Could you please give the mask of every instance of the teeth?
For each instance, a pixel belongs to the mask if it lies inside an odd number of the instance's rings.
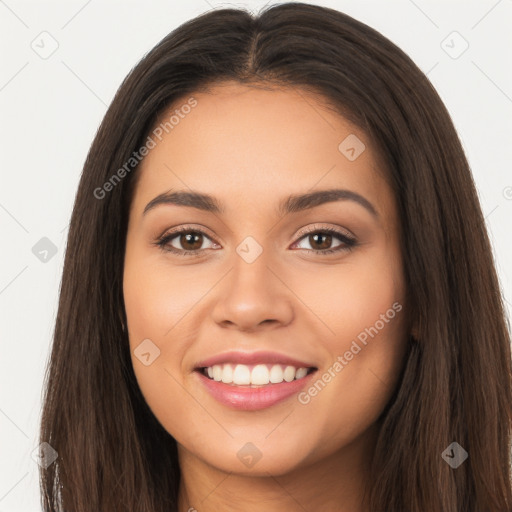
[[[279,365],[273,365],[270,371],[270,375],[269,379],[271,383],[281,383],[283,380],[283,371],[281,366]]]
[[[222,377],[223,371],[222,367],[218,365],[214,365],[213,368],[213,379],[216,381],[221,381]]]
[[[251,373],[249,368],[245,365],[238,364],[235,368],[235,370],[232,375],[232,379],[227,378],[226,383],[233,383],[237,385],[247,385],[251,383]],[[229,365],[224,365],[223,376],[225,375],[226,369]]]
[[[307,374],[307,369],[305,368],[300,368],[298,369],[297,370],[295,376],[296,379],[299,379],[305,377]]]
[[[260,364],[254,367],[251,373],[251,384],[256,385],[267,385],[269,382],[269,370],[266,365]]]
[[[227,384],[242,385],[253,385],[258,386],[267,385],[270,383],[275,384],[284,382],[291,382],[296,379],[301,379],[308,374],[308,368],[296,368],[293,366],[284,366],[277,364],[271,365],[259,364],[252,367],[242,364],[233,365],[229,364],[224,364],[206,368],[205,373],[209,378],[219,382],[220,381]]]
[[[286,382],[290,382],[294,380],[295,378],[296,369],[292,366],[287,366],[285,369],[283,376],[283,377]]]
[[[224,383],[229,383],[233,382],[233,371],[231,365],[227,364],[223,368],[222,372],[222,376],[221,381]]]

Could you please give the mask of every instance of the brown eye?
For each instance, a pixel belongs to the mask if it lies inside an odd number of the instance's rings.
[[[211,238],[201,231],[188,228],[185,227],[174,231],[163,236],[155,242],[162,250],[180,255],[195,255],[200,253],[207,249],[216,248],[221,247],[212,241]],[[206,240],[210,242],[210,246],[205,248],[203,246]]]
[[[203,243],[203,235],[198,232],[188,232],[190,233],[181,234],[176,237],[184,250],[190,250],[194,251],[200,249]]]
[[[344,233],[331,228],[325,228],[321,229],[317,229],[306,234],[295,245],[297,248],[324,254],[350,250],[357,245],[356,239],[351,237]],[[310,248],[300,246],[306,241],[310,246]],[[339,243],[333,247],[333,239],[337,239]]]
[[[332,235],[325,233],[316,233],[308,236],[308,240],[314,249],[321,250],[329,249],[331,245],[332,241]]]

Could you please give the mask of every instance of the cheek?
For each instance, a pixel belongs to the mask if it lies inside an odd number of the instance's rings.
[[[124,300],[130,335],[130,342],[136,344],[138,340],[147,338],[154,339],[156,343],[165,344],[165,349],[178,351],[182,348],[175,343],[171,344],[166,342],[182,329],[183,321],[198,302],[204,287],[204,281],[196,274],[190,272],[170,271],[170,267],[156,250],[150,253],[137,249],[128,247],[125,262],[123,285]]]
[[[331,338],[335,344],[338,337],[341,341],[359,338],[362,342],[369,331],[374,332],[372,328],[376,328],[382,337],[393,337],[391,332],[401,316],[396,310],[403,309],[403,291],[396,273],[388,267],[380,269],[377,265],[364,268],[357,268],[343,276],[343,285],[331,296],[331,300],[336,302],[334,307],[330,306],[335,313],[332,320],[333,331],[340,334]],[[394,302],[400,305],[393,308]]]
[[[318,287],[323,283],[335,283],[324,296],[318,293],[315,311],[329,328],[329,334],[322,336],[322,343],[329,356],[325,366],[318,372],[316,378],[299,400],[308,411],[310,418],[338,418],[325,423],[320,427],[329,441],[324,448],[328,450],[355,437],[375,422],[391,397],[396,385],[402,367],[404,351],[406,347],[404,289],[399,259],[376,258],[375,261],[367,261],[352,265],[341,266],[323,280],[321,273],[316,274],[315,282]]]
[[[382,337],[394,337],[390,331],[396,328],[404,314],[399,314],[392,306],[396,301],[403,309],[404,291],[404,283],[402,270],[398,253],[385,247],[379,251],[369,251],[365,254],[354,256],[339,264],[326,266],[318,266],[314,272],[314,278],[304,279],[305,272],[298,271],[287,275],[287,281],[309,310],[300,321],[306,319],[310,326],[315,328],[316,334],[330,353],[339,353],[348,349],[352,340],[359,335],[364,338],[366,330],[378,323],[377,329],[382,332]],[[383,325],[381,315],[385,316]]]
[[[188,345],[193,342],[195,329],[188,320],[187,314],[198,300],[197,291],[194,287],[176,279],[176,275],[158,264],[153,255],[133,247],[128,242],[124,266],[123,289],[132,364],[140,389],[148,405],[163,424],[167,426],[171,420],[165,417],[171,409],[175,412],[184,410],[185,404],[182,386],[181,364]],[[187,329],[185,334],[182,329]]]

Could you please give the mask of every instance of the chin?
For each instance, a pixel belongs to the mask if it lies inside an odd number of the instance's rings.
[[[304,445],[300,451],[296,448],[302,444],[297,440],[290,442],[285,447],[279,438],[271,442],[267,439],[265,443],[262,435],[262,442],[250,441],[251,436],[243,436],[243,440],[239,438],[232,439],[224,444],[204,441],[200,450],[192,448],[186,450],[193,456],[199,458],[206,464],[218,470],[239,475],[262,476],[278,476],[287,474],[301,467],[307,458],[307,453],[303,453]],[[205,445],[212,446],[212,450],[204,451]]]

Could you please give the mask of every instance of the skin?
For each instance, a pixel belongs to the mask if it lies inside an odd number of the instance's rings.
[[[268,90],[230,82],[214,85],[207,93],[194,94],[198,104],[146,156],[137,172],[141,172],[130,211],[125,259],[123,288],[133,366],[141,391],[158,420],[177,441],[182,476],[179,511],[241,511],[295,511],[313,510],[364,512],[362,500],[378,428],[377,419],[393,393],[402,366],[407,341],[405,291],[396,204],[392,190],[384,179],[383,164],[367,135],[330,109],[313,93],[286,88]],[[193,370],[198,361],[229,350],[269,350],[314,363],[321,376],[347,351],[360,333],[377,322],[397,302],[404,307],[361,349],[306,405],[295,396],[260,411],[236,411],[214,400]],[[341,187],[358,193],[373,204],[377,217],[352,200],[334,201],[284,216],[276,214],[277,203],[288,195]],[[225,209],[220,215],[185,206],[160,205],[143,214],[144,207],[155,197],[170,190],[195,190],[215,196]],[[200,256],[181,256],[164,251],[153,242],[173,228],[191,224],[207,233],[194,244],[177,235],[171,244],[179,250],[200,248]],[[335,235],[327,242],[297,235],[302,227],[317,233],[327,226],[352,235],[359,242],[353,249],[322,255],[321,250],[345,245]],[[355,134],[367,148],[352,162],[337,147],[349,134]],[[237,246],[250,235],[264,250],[250,265],[236,251]],[[145,338],[158,347],[161,354],[147,367],[133,353]],[[250,468],[236,456],[249,441],[257,447],[262,458]],[[173,105],[171,111],[185,103],[187,98]]]

